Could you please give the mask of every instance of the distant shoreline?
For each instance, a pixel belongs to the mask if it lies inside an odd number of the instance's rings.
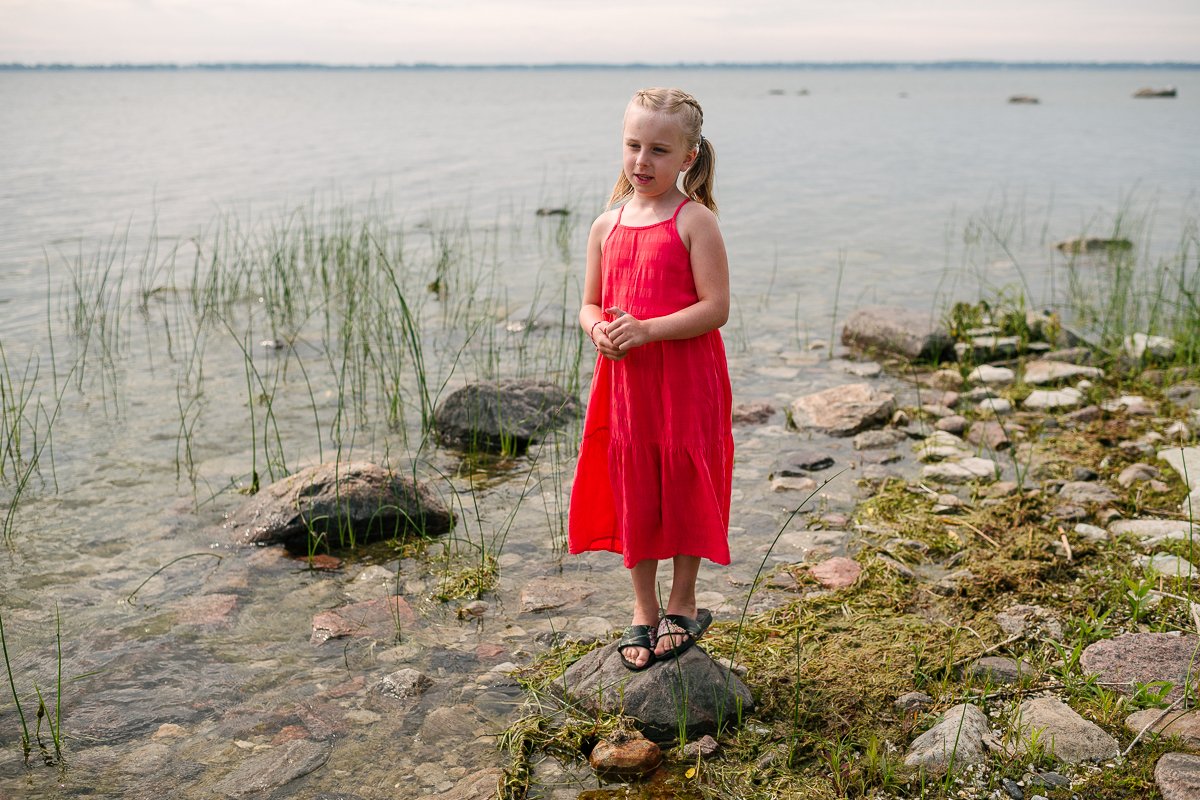
[[[836,62],[683,62],[667,64],[637,63],[606,64],[602,63],[486,64],[399,63],[388,65],[327,64],[303,62],[144,63],[81,64],[67,63],[0,63],[0,71],[14,72],[99,71],[386,71],[526,71],[672,69],[729,69],[764,70],[768,69],[819,70],[1082,70],[1200,70],[1200,62],[1130,62],[1126,61],[1100,62],[990,61],[952,60],[923,62],[878,62],[858,61]]]

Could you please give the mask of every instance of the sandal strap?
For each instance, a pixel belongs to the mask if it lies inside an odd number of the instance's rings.
[[[654,626],[644,625],[632,625],[626,628],[617,645],[618,650],[628,647],[638,647],[653,650],[655,644],[652,637],[655,629]]]

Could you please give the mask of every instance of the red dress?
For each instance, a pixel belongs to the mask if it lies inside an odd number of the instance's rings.
[[[679,555],[699,556],[720,564],[729,564],[728,532],[733,461],[732,398],[723,340],[717,329],[689,339],[652,342],[634,349],[620,362],[597,356],[569,510],[569,552],[607,550],[622,554],[627,568],[645,559],[666,559]],[[669,220],[643,227],[623,226],[619,216],[602,249],[602,308],[619,307],[639,319],[661,317],[698,302],[689,253],[677,231],[676,220],[686,200]]]

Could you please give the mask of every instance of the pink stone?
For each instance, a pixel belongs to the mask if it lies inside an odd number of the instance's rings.
[[[858,579],[862,571],[861,565],[852,559],[844,557],[833,557],[810,568],[810,573],[824,587],[835,590],[853,585]]]
[[[176,623],[182,625],[209,626],[230,624],[229,616],[237,606],[238,596],[230,594],[214,594],[183,599],[174,605]]]
[[[393,596],[343,606],[337,609],[322,612],[314,616],[310,641],[315,644],[321,644],[333,638],[354,637],[367,637],[384,638],[395,634],[397,625],[407,625],[415,621],[415,614],[403,597]]]

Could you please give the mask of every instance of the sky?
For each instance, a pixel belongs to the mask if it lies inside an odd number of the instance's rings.
[[[1200,0],[779,0],[404,0],[0,0],[0,63],[110,63],[299,62],[370,65],[422,62],[472,64],[991,60],[1024,61],[1200,61]]]

